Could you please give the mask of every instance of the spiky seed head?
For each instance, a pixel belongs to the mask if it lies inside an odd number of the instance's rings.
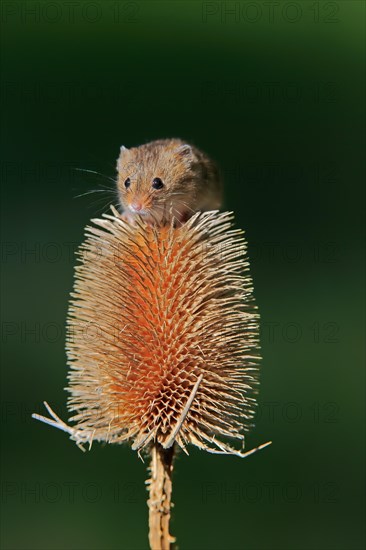
[[[245,431],[250,427],[254,410],[258,360],[258,316],[253,299],[253,291],[246,258],[246,246],[241,231],[232,229],[233,218],[230,213],[209,212],[195,214],[184,226],[159,228],[137,221],[135,225],[128,224],[116,213],[94,220],[95,227],[88,227],[86,239],[79,252],[82,263],[76,267],[75,285],[69,310],[67,351],[69,368],[68,406],[75,423],[71,436],[79,443],[92,439],[109,442],[123,442],[129,440],[133,448],[139,450],[156,441],[166,448],[177,442],[184,450],[189,443],[210,451],[229,452],[234,450],[225,443],[226,438],[243,439]]]

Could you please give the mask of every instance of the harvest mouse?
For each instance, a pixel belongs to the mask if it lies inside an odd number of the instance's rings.
[[[222,201],[222,187],[218,170],[213,161],[206,156],[203,152],[179,139],[164,139],[150,142],[141,146],[128,149],[122,145],[117,163],[118,176],[117,185],[118,193],[123,210],[123,218],[131,223],[138,215],[149,223],[161,225],[171,222],[173,217],[175,223],[182,224],[198,211],[203,211],[219,209]]]

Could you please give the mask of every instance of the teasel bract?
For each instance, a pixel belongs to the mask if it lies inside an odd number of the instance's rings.
[[[189,444],[213,453],[232,454],[243,457],[268,444],[243,453],[245,432],[252,426],[258,381],[259,341],[259,317],[255,306],[243,232],[233,228],[233,214],[215,211],[196,214],[180,227],[168,226],[158,227],[139,221],[130,225],[113,209],[113,213],[95,221],[86,230],[86,239],[79,249],[80,264],[76,268],[75,282],[69,309],[67,351],[69,368],[68,405],[73,426],[65,424],[46,403],[51,418],[33,416],[67,432],[79,446],[96,441],[111,443],[127,442],[140,454],[150,454],[149,504],[150,544],[152,550],[167,549],[174,540],[169,533],[171,482],[174,454],[180,449],[187,453]],[[242,443],[238,450],[227,442],[237,439]]]

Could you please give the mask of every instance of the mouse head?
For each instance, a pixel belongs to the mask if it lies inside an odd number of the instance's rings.
[[[121,204],[128,215],[133,217],[138,215],[150,222],[162,223],[164,220],[169,221],[172,216],[180,220],[189,214],[191,199],[195,192],[194,179],[194,154],[191,146],[179,140],[159,140],[134,148],[128,149],[122,145],[117,163],[118,175],[118,191]]]

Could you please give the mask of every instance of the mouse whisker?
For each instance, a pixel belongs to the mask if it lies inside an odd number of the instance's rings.
[[[106,204],[103,200],[103,205],[101,205],[101,200],[99,200],[95,201],[87,206],[90,208],[92,207],[96,209],[96,212],[97,214],[105,212],[110,209],[111,204],[117,204],[113,201],[108,201]]]
[[[115,192],[111,189],[94,189],[85,192],[78,195],[75,195],[74,198],[79,198],[90,194],[97,193],[111,193],[115,194]]]
[[[115,185],[116,185],[116,179],[96,171],[88,169],[78,168],[74,168],[74,170],[84,172],[89,173],[100,176],[100,177],[105,178],[110,181]]]
[[[189,203],[181,200],[177,200],[179,201],[176,201],[177,206],[178,206],[182,205],[184,208],[193,213],[197,212],[187,204]]]

